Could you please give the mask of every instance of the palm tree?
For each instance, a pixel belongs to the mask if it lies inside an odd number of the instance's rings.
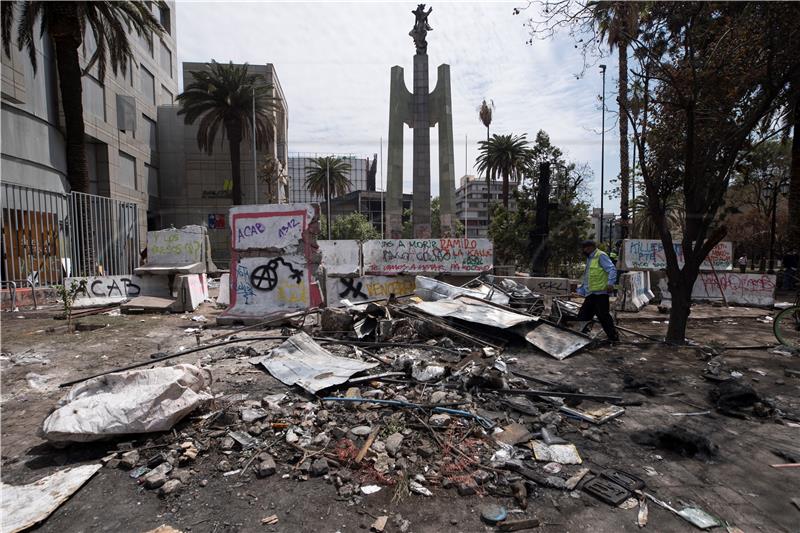
[[[648,197],[645,193],[641,193],[632,201],[630,205],[635,215],[631,233],[632,238],[645,239],[660,239],[657,221],[650,212]],[[666,221],[668,229],[674,234],[678,234],[682,233],[683,223],[685,219],[685,210],[682,193],[674,193],[667,198],[665,202]]]
[[[176,98],[182,107],[177,114],[183,114],[185,123],[192,124],[200,118],[197,136],[198,147],[210,155],[213,151],[213,145],[220,127],[224,128],[222,139],[227,135],[231,161],[232,205],[242,205],[242,195],[240,159],[240,146],[243,139],[249,139],[253,128],[253,115],[255,111],[256,146],[260,148],[266,144],[272,127],[272,113],[276,105],[271,95],[273,88],[261,75],[248,73],[249,65],[220,64],[213,60],[206,64],[206,69],[191,73],[193,79]]]
[[[495,107],[492,99],[489,103],[484,99],[481,105],[478,109],[479,119],[486,129],[487,133],[487,143],[490,139],[490,126],[492,121],[493,111]],[[486,196],[487,200],[487,224],[491,215],[490,211],[491,191],[491,177],[488,171],[485,176],[487,188]]]
[[[622,221],[622,234],[623,238],[627,237],[629,216],[629,199],[630,179],[629,156],[628,121],[626,113],[628,106],[628,44],[638,28],[638,16],[640,8],[637,2],[617,1],[599,1],[591,4],[595,7],[593,12],[601,40],[605,40],[612,52],[616,46],[618,53],[618,85],[620,164],[620,213]]]
[[[478,171],[484,171],[488,174],[501,175],[503,179],[503,206],[508,209],[509,189],[509,179],[513,177],[516,181],[530,165],[532,154],[528,141],[525,134],[519,135],[499,135],[495,134],[489,140],[480,142],[479,155],[476,162]]]
[[[104,80],[107,63],[109,59],[114,74],[119,70],[125,71],[133,56],[128,34],[132,32],[138,35],[153,33],[159,35],[164,31],[150,11],[149,2],[139,0],[121,1],[111,0],[99,1],[52,1],[2,2],[2,41],[4,52],[10,57],[10,49],[14,11],[18,11],[17,44],[20,51],[26,47],[35,74],[37,70],[36,51],[35,44],[39,37],[35,28],[38,21],[41,25],[41,34],[48,36],[54,47],[66,136],[67,176],[72,190],[88,193],[89,181],[85,144],[81,80],[82,72],[79,57],[79,49],[83,42],[85,30],[91,30],[97,49],[89,64],[96,64],[100,83]],[[157,5],[166,6],[162,0]]]
[[[316,195],[324,195],[329,204],[331,197],[343,195],[350,191],[352,184],[349,177],[351,170],[351,165],[345,158],[333,156],[324,156],[311,159],[311,166],[306,169],[306,179],[305,184],[309,191]],[[328,190],[328,183],[330,183],[330,190]]]

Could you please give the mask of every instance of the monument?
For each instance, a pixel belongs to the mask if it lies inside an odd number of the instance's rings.
[[[426,35],[432,29],[427,20],[433,8],[425,9],[425,4],[420,4],[413,12],[416,21],[409,34],[414,40],[416,51],[414,57],[413,94],[408,91],[405,85],[403,68],[395,65],[391,70],[389,129],[388,138],[386,220],[389,238],[396,239],[401,238],[402,226],[403,162],[403,145],[404,123],[413,129],[413,180],[412,221],[414,238],[431,238],[431,199],[430,128],[438,124],[441,236],[454,236],[455,180],[451,93],[449,65],[443,64],[438,67],[438,79],[433,92],[429,93],[428,61]]]

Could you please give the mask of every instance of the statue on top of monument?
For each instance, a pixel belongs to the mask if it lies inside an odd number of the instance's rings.
[[[427,46],[426,35],[428,31],[432,31],[433,29],[428,23],[428,16],[432,11],[432,7],[425,11],[425,4],[418,4],[417,9],[412,11],[416,18],[413,29],[408,33],[414,40],[417,54],[427,54]]]

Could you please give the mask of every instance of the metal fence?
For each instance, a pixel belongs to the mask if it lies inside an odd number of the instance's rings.
[[[131,274],[138,264],[139,250],[138,208],[136,204],[83,193],[73,192],[70,196],[70,203],[68,232],[71,243],[72,275],[86,276],[95,275],[116,275]]]
[[[139,238],[138,209],[136,204],[83,193],[62,194],[13,184],[2,183],[2,255],[0,279],[5,282],[17,281],[34,286],[48,286],[62,283],[65,276],[108,275],[130,274],[138,264],[138,246]]]

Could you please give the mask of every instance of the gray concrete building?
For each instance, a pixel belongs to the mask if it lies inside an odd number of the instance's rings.
[[[291,202],[325,202],[325,195],[313,194],[306,186],[307,170],[313,167],[313,158],[330,156],[345,159],[350,166],[349,178],[351,183],[350,192],[361,191],[376,191],[377,153],[370,156],[365,155],[343,154],[291,153],[289,157],[288,169],[289,183],[289,198]]]
[[[488,229],[489,221],[486,192],[487,188],[485,178],[472,175],[461,176],[460,184],[455,194],[455,201],[457,217],[464,224],[467,231],[467,237],[475,238],[480,237],[488,237]],[[492,181],[490,193],[492,204],[502,203],[502,181]],[[510,181],[509,186],[510,194],[518,188],[518,182]],[[516,202],[513,196],[509,196],[509,209],[516,209]]]
[[[356,190],[332,199],[331,204],[331,216],[334,220],[338,217],[357,212],[365,215],[377,231],[386,234],[387,228],[385,222],[381,223],[382,217],[386,215],[385,206],[386,194],[381,191]],[[412,208],[412,194],[407,193],[402,195],[402,207],[404,213]],[[323,199],[320,204],[322,213],[327,213],[327,206]],[[408,219],[403,218],[404,223]]]
[[[198,120],[192,125],[186,125],[177,105],[159,106],[157,121],[158,151],[162,169],[159,191],[158,225],[162,227],[202,224],[208,227],[213,259],[220,265],[226,265],[230,252],[230,230],[227,214],[231,204],[231,169],[229,148],[224,136],[220,134],[210,156],[197,145]],[[272,118],[273,123],[272,134],[266,146],[256,150],[256,165],[260,166],[268,155],[280,162],[282,170],[279,182],[270,184],[277,189],[278,198],[267,198],[268,184],[254,175],[252,140],[243,140],[240,149],[243,204],[266,203],[270,201],[285,202],[288,197],[288,181],[286,170],[288,159],[287,143],[288,109],[285,96],[273,64],[249,64],[249,72],[260,74],[272,88],[272,96],[276,103]],[[206,63],[183,63],[183,87],[192,81],[191,73],[205,68]]]
[[[175,2],[169,2],[164,10],[152,3],[153,14],[166,30],[161,36],[130,36],[134,58],[126,70],[115,75],[109,66],[104,81],[99,81],[96,64],[83,78],[83,103],[91,193],[117,200],[135,203],[139,211],[140,241],[144,239],[148,219],[152,220],[158,209],[162,165],[157,152],[157,106],[172,103],[178,88],[176,66],[176,27]],[[14,42],[10,59],[2,52],[1,146],[3,182],[62,194],[70,191],[66,173],[66,152],[63,121],[53,48],[48,37],[41,38],[36,28],[37,71],[35,75],[26,50],[19,52]],[[81,63],[84,68],[97,48],[91,32],[87,31],[83,45],[79,50]],[[16,22],[11,36],[16,40]]]

